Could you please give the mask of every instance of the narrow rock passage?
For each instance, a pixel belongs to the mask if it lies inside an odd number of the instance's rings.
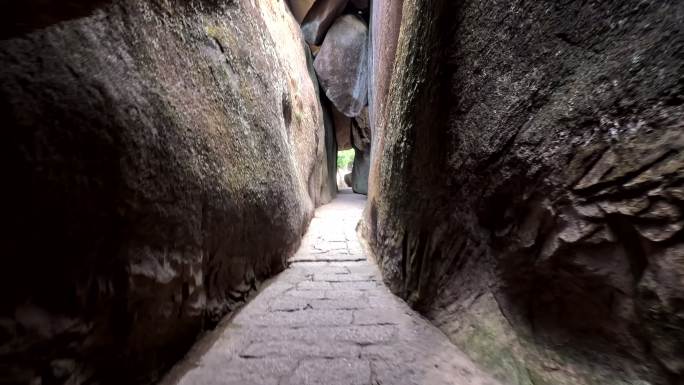
[[[333,202],[318,209],[299,251],[291,260],[291,266],[265,286],[263,290],[232,319],[223,323],[212,336],[199,344],[184,362],[174,369],[163,384],[201,385],[205,384],[266,385],[274,384],[291,385],[390,385],[413,384],[493,385],[498,383],[482,372],[437,329],[412,310],[385,287],[375,264],[367,260],[356,237],[355,228],[361,214],[366,197],[342,191]]]

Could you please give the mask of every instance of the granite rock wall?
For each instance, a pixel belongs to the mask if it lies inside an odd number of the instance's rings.
[[[47,2],[38,0],[12,4],[3,12],[0,51],[0,110],[3,116],[2,169],[7,181],[1,192],[6,227],[0,274],[0,383],[53,384],[69,383],[131,384],[152,382],[192,344],[198,334],[235,308],[267,277],[283,269],[287,257],[295,251],[316,207],[334,196],[334,168],[327,170],[334,138],[324,132],[323,113],[307,64],[300,29],[281,0],[179,1],[136,0]]]
[[[386,55],[378,47],[392,45],[392,23],[370,28],[373,42],[371,81],[375,84],[393,67],[384,107],[377,86],[370,102],[374,146],[370,177],[369,201],[361,229],[392,289],[433,320],[452,340],[501,379],[512,384],[680,384],[684,379],[684,267],[682,256],[684,217],[684,116],[682,79],[684,64],[684,8],[678,1],[460,1],[404,0],[396,55]],[[373,4],[374,15],[391,14],[387,4],[379,13]]]

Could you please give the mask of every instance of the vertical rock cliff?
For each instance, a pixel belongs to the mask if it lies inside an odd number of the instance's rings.
[[[10,5],[3,11],[0,48],[0,110],[3,116],[2,165],[6,182],[1,192],[6,227],[0,274],[0,383],[95,383],[130,384],[151,382],[171,363],[182,355],[200,332],[236,307],[265,278],[279,271],[298,245],[316,206],[334,195],[334,154],[325,154],[334,144],[331,130],[324,131],[323,112],[308,68],[300,29],[281,0],[186,1],[135,0],[48,2],[35,0]]]
[[[680,384],[684,379],[684,215],[684,117],[683,96],[684,41],[682,35],[684,8],[678,1],[443,1],[405,0],[400,12],[394,2],[373,2],[371,119],[374,132],[369,198],[362,230],[393,290],[427,315],[460,346],[502,380],[512,384]],[[395,28],[401,15],[401,33]],[[390,75],[391,85],[381,86]]]

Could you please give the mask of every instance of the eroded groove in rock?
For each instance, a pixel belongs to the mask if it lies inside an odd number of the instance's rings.
[[[464,2],[405,0],[396,60],[392,48],[399,33],[391,20],[398,12],[382,1],[373,4],[371,120],[373,124],[373,159],[363,231],[392,289],[434,320],[459,346],[505,381],[515,384],[677,384],[684,379],[683,265],[681,255],[683,234],[684,136],[681,73],[684,44],[678,33],[684,21],[682,6],[675,1],[533,2]],[[393,80],[384,90],[379,86],[390,72]]]
[[[306,62],[298,27],[281,1],[116,1],[92,3],[71,2],[59,13],[45,2],[33,2],[31,13],[19,6],[16,24],[4,23],[0,52],[0,109],[4,116],[3,169],[9,183],[3,189],[3,211],[11,230],[5,233],[4,264],[0,274],[3,296],[0,312],[0,383],[148,383],[185,352],[199,332],[233,309],[267,277],[279,271],[298,245],[316,206],[334,196],[334,170],[325,170],[335,139],[324,133],[323,114]],[[52,12],[54,19],[41,17]]]

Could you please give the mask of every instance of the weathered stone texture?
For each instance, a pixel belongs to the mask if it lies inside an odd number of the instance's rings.
[[[351,133],[352,123],[351,119],[340,112],[333,106],[331,106],[330,109],[331,110],[334,123],[337,147],[338,151],[348,150],[352,148],[351,142],[352,138]]]
[[[368,29],[364,21],[355,15],[344,15],[335,21],[327,34],[319,52],[316,57],[314,64],[320,83],[326,95],[339,111],[348,117],[357,117],[367,104],[368,86]]]
[[[371,145],[372,137],[368,119],[368,109],[364,108],[359,116],[352,120],[352,145],[355,151],[355,156],[352,171],[352,188],[355,193],[367,195],[368,191],[368,182],[371,159]]]
[[[368,191],[368,181],[371,156],[370,153],[370,146],[365,149],[354,148],[355,154],[352,170],[352,183],[351,185],[352,189],[355,193],[367,195]]]
[[[391,287],[434,320],[458,344],[507,382],[517,384],[672,384],[684,382],[684,339],[682,263],[684,187],[684,115],[682,82],[684,9],[678,1],[529,2],[517,1],[447,1],[405,0],[397,61],[385,111],[371,102],[375,157],[363,230]],[[391,64],[381,59],[372,63],[377,81],[377,68]]]
[[[319,161],[325,162],[325,166],[321,167],[315,167],[315,171],[318,175],[314,174],[309,183],[320,188],[318,192],[314,191],[311,193],[315,195],[316,206],[330,202],[335,197],[337,192],[336,181],[336,173],[337,145],[335,128],[328,104],[320,87],[313,63],[313,56],[310,48],[306,43],[303,46],[308,73],[314,87],[315,95],[319,96],[316,102],[324,128],[323,141],[317,143],[318,148],[317,155]]]
[[[309,44],[316,45],[321,45],[328,30],[335,21],[342,13],[347,5],[349,0],[317,0],[310,8],[304,19],[301,23],[301,28],[304,38]]]
[[[358,149],[363,151],[369,149],[371,144],[372,139],[371,128],[369,124],[368,108],[364,108],[359,116],[358,116],[352,120],[352,125],[351,130],[352,140],[354,147]]]
[[[330,109],[323,105],[323,117],[325,133],[326,157],[326,169],[327,183],[322,186],[329,191],[329,197],[334,198],[337,193],[337,155],[338,147],[334,122]]]
[[[180,357],[199,332],[235,307],[264,278],[282,269],[286,258],[295,250],[317,203],[324,201],[326,147],[321,109],[307,69],[298,27],[280,1],[155,1],[122,0],[95,2],[67,2],[58,12],[47,2],[30,1],[4,14],[0,47],[0,109],[3,117],[2,166],[7,183],[2,188],[3,215],[10,229],[3,234],[4,249],[0,274],[0,383],[97,383],[130,384],[152,381],[167,364]]]
[[[374,0],[371,5],[371,9],[369,63],[369,92],[368,96],[369,112],[369,123],[372,128],[383,124],[377,119],[385,116],[384,109],[393,71],[400,26],[403,0]],[[381,139],[377,135],[374,140]]]

